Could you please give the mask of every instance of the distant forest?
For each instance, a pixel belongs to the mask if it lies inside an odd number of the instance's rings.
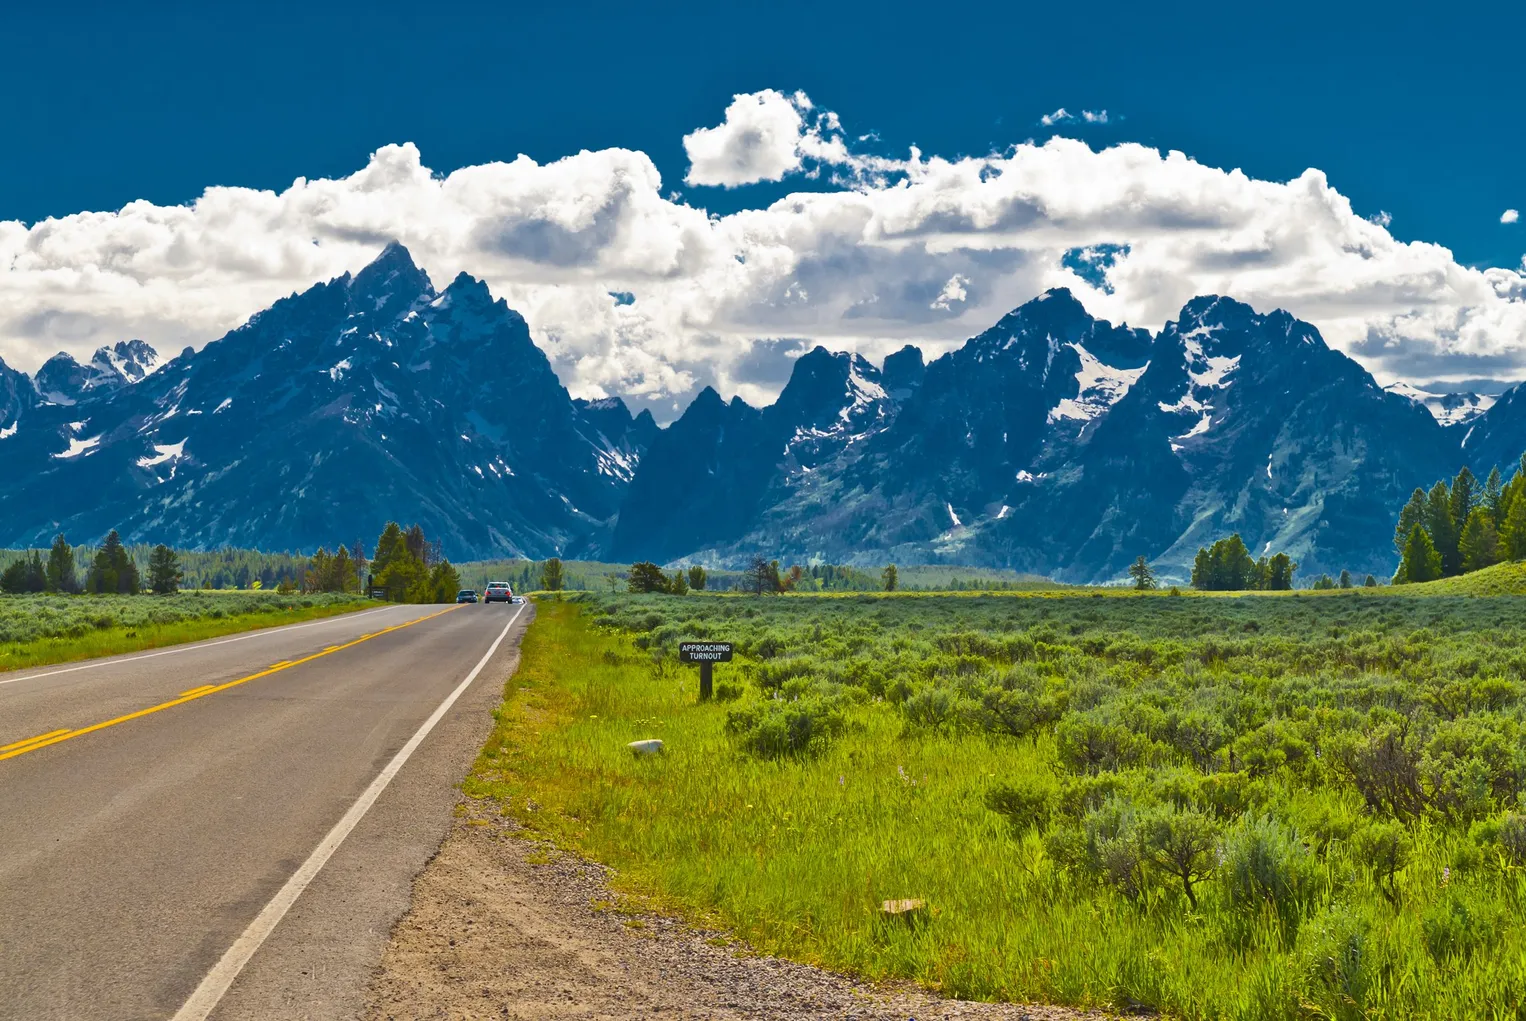
[[[275,589],[285,585],[302,589],[315,560],[307,554],[229,548],[213,551],[176,551],[181,574],[181,589]],[[899,567],[899,589],[915,591],[994,591],[1058,588],[1062,586],[1042,577],[995,569],[942,565],[908,565]],[[516,591],[538,590],[546,560],[502,559],[464,562],[455,565],[462,586],[480,591],[490,581],[508,581]],[[880,569],[835,565],[819,565],[803,568],[804,591],[880,591],[884,586]],[[563,589],[577,591],[624,591],[631,565],[571,560],[563,562]],[[708,570],[708,590],[733,591],[747,588],[746,571]],[[126,549],[146,578],[153,545],[133,544]],[[33,552],[29,550],[0,550],[0,571]],[[89,564],[98,547],[85,544],[73,547],[78,564]],[[45,559],[49,550],[41,548],[40,553]]]

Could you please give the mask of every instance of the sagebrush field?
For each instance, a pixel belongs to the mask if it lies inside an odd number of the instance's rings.
[[[35,595],[0,596],[0,671],[152,648],[352,611],[372,604],[358,596],[334,594],[283,595],[273,592],[211,592],[190,591],[168,596],[91,596]]]
[[[1198,1018],[1526,1018],[1526,750],[1523,746],[1526,609],[1521,600],[1387,592],[1256,596],[583,597],[582,602],[541,602],[499,722],[467,790],[500,799],[535,831],[617,869],[617,884],[673,910],[729,926],[759,949],[875,977],[907,977],[960,997],[1048,1001]],[[695,671],[676,662],[676,642],[695,637],[737,642],[738,661],[716,669],[717,701],[697,704]],[[930,913],[919,925],[883,919],[882,900],[924,897]],[[625,743],[655,736],[667,744],[661,757],[635,758]]]

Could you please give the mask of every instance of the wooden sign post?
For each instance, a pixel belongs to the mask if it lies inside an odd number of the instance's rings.
[[[697,663],[700,668],[700,701],[708,701],[713,695],[713,664],[717,662],[730,662],[733,657],[733,648],[731,642],[681,642],[679,646],[680,663]]]

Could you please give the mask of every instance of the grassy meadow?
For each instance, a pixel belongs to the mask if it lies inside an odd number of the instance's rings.
[[[1066,1003],[1189,1018],[1526,1018],[1526,753],[1521,732],[1526,690],[1526,600],[1434,594],[1410,589],[1248,597],[1077,595],[775,597],[590,595],[540,603],[494,733],[466,787],[471,795],[498,799],[536,833],[613,867],[618,888],[668,910],[733,929],[757,949],[876,978],[907,978],[957,997]],[[738,660],[716,668],[716,701],[698,704],[696,670],[676,663],[678,640],[732,639]],[[923,897],[928,913],[909,924],[882,917],[882,900]],[[666,742],[661,757],[635,758],[625,743],[655,736]]]
[[[0,595],[0,671],[4,671],[150,649],[324,617],[378,605],[357,596],[332,594],[282,595],[272,592],[214,592],[189,591],[167,596]]]

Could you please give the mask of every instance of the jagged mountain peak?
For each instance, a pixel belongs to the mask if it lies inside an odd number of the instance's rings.
[[[164,364],[164,360],[151,345],[140,339],[134,339],[99,348],[93,355],[90,364],[104,373],[114,373],[129,383],[139,382]]]
[[[388,244],[379,255],[347,283],[352,302],[363,312],[380,311],[401,305],[406,306],[422,296],[433,296],[433,286],[427,274],[415,264],[410,252],[401,243],[394,241]]]

